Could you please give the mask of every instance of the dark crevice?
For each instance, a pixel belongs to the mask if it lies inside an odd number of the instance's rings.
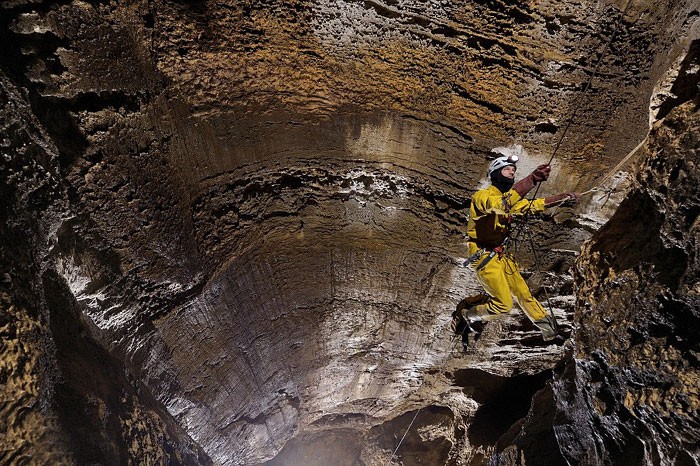
[[[30,89],[30,101],[33,112],[58,148],[61,167],[67,167],[75,160],[85,153],[88,143],[77,122],[69,109],[59,103],[51,102],[38,94],[35,90]]]
[[[83,111],[96,112],[105,109],[123,109],[129,112],[135,112],[139,110],[142,102],[148,100],[149,96],[147,92],[128,93],[124,91],[114,90],[96,91],[82,92],[70,98],[51,96],[46,96],[42,97],[42,102],[54,106],[62,106],[66,111],[73,112]]]
[[[367,415],[360,413],[348,413],[346,414],[329,414],[325,415],[311,423],[310,426],[321,427],[327,427],[331,426],[336,427],[346,425],[346,424],[351,425],[354,423],[361,423],[367,420]]]
[[[543,123],[539,123],[535,125],[534,129],[536,132],[543,133],[554,134],[558,131],[559,127],[552,123],[547,122]]]
[[[87,329],[78,305],[62,279],[52,272],[43,275],[49,314],[49,323],[56,347],[57,370],[60,374],[55,386],[55,407],[62,425],[62,431],[67,434],[78,464],[122,465],[144,460],[143,451],[134,450],[134,443],[149,442],[146,438],[130,438],[129,435],[152,435],[162,429],[166,430],[168,436],[161,438],[163,458],[171,464],[212,464],[210,460],[181,429],[163,406],[150,396],[149,391],[128,372],[121,363],[95,342]],[[123,428],[123,423],[132,416],[134,411],[139,411],[141,426],[135,425],[131,432]]]
[[[387,7],[381,3],[376,1],[365,0],[364,3],[365,7],[373,9],[378,15],[391,19],[397,19],[402,17],[403,15],[401,12],[397,11]]]
[[[431,125],[435,125],[439,127],[444,128],[457,135],[458,137],[467,142],[473,142],[474,138],[456,126],[445,123],[444,122],[424,120],[411,115],[403,115],[403,118],[410,119],[417,121],[425,121]]]
[[[547,381],[553,377],[550,369],[534,375],[519,375],[511,377],[498,376],[476,369],[464,369],[454,373],[454,384],[463,388],[464,392],[481,405],[477,411],[468,432],[470,443],[477,445],[494,445],[500,437],[506,433],[514,423],[526,416],[530,408],[533,395],[544,387]]]
[[[558,23],[552,18],[546,18],[546,22],[545,27],[547,31],[550,35],[554,35],[560,31],[562,26]]]
[[[686,102],[691,100],[697,96],[700,91],[700,38],[692,42],[679,70],[678,77],[671,88],[671,93],[674,97],[665,100],[658,110],[657,119],[661,119],[668,115],[671,110]]]
[[[427,441],[420,432],[427,429],[436,430],[438,427],[444,429],[452,427],[455,431],[455,439],[461,438],[461,434],[455,423],[454,413],[447,407],[430,405],[417,410],[412,410],[371,429],[369,436],[383,449],[389,451],[394,451],[398,445],[399,439],[403,440],[396,452],[396,456],[404,466],[416,466],[430,464],[448,464],[448,460],[452,446],[452,442],[446,438],[438,435]]]
[[[518,24],[527,24],[532,23],[535,19],[531,12],[524,9],[520,6],[524,3],[518,2],[514,2],[494,0],[479,0],[474,2],[475,4],[485,6],[484,10],[509,22],[513,21]]]
[[[470,94],[468,90],[463,87],[456,84],[452,84],[452,89],[457,95],[474,103],[485,108],[494,113],[503,114],[504,112],[503,108],[498,105],[475,97]]]

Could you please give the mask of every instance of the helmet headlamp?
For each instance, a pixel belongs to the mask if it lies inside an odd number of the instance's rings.
[[[516,166],[516,164],[519,159],[518,155],[512,154],[511,155],[499,157],[493,160],[489,167],[488,174],[490,178],[491,174],[507,166]]]

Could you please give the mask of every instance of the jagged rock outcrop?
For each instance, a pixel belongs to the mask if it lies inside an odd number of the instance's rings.
[[[563,464],[696,464],[700,456],[698,426],[698,329],[700,325],[700,308],[698,298],[698,229],[700,166],[700,100],[696,75],[678,87],[678,92],[692,98],[654,125],[634,186],[613,216],[588,242],[577,262],[577,297],[571,353],[554,374],[552,385],[535,396],[530,413],[518,435],[510,439],[492,459],[493,464],[519,464],[517,460],[531,464],[541,450],[539,425],[555,442],[549,453],[557,454]],[[684,74],[698,66],[700,48],[696,42],[683,69]],[[533,464],[545,464],[535,459]]]
[[[542,192],[616,185],[643,152],[693,146],[695,114],[689,105],[667,117],[645,149],[625,156],[646,137],[651,95],[654,120],[694,97],[698,73],[692,53],[675,76],[668,74],[698,35],[698,11],[694,2],[542,2],[296,1],[196,2],[141,0],[126,2],[12,0],[0,5],[0,55],[1,200],[0,250],[2,365],[0,462],[11,464],[96,464],[479,464],[489,461],[536,464],[613,462],[628,451],[655,462],[692,460],[693,414],[676,417],[680,409],[697,407],[695,398],[683,396],[695,380],[691,327],[685,341],[668,339],[666,313],[653,311],[652,298],[691,317],[698,313],[693,288],[696,257],[677,245],[693,240],[696,226],[660,214],[667,193],[649,183],[626,200],[579,260],[578,299],[569,272],[579,246],[613,213],[624,192],[592,198],[578,210],[558,210],[533,223],[519,250],[537,295],[551,295],[550,304],[575,346],[544,345],[532,325],[517,312],[489,325],[480,342],[462,355],[445,331],[454,304],[478,287],[463,263],[465,210],[495,146],[519,141],[531,152],[520,168],[526,171],[554,155],[555,173]],[[626,218],[648,218],[662,236],[641,247],[648,230],[638,231],[631,249],[615,235]],[[666,343],[669,349],[648,376],[634,373],[643,355]],[[649,295],[640,316],[617,306],[635,286]],[[615,340],[618,331],[596,334],[617,322],[634,322],[629,342]],[[628,277],[621,295],[613,295],[610,271]],[[674,182],[691,179],[690,157],[686,169],[672,168]],[[632,432],[658,452],[656,458],[629,439]],[[529,234],[542,251],[537,262],[527,249]],[[619,399],[628,380],[657,386],[631,388]],[[677,361],[677,374],[662,368],[661,360]],[[576,427],[588,436],[568,442]],[[657,156],[656,170],[674,159]],[[664,438],[668,432],[685,436],[680,442]],[[588,405],[602,408],[601,415],[584,411]]]
[[[578,399],[567,414],[568,424],[555,427],[568,456],[575,462],[614,464],[694,464],[700,459],[699,408],[700,365],[698,359],[700,320],[700,266],[699,257],[700,169],[700,98],[695,99],[674,111],[653,129],[646,159],[638,176],[638,185],[625,199],[612,219],[594,236],[577,268],[581,277],[578,306],[575,363],[571,363],[555,387],[562,401]]]

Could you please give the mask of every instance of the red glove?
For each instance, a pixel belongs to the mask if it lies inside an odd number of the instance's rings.
[[[546,181],[551,171],[550,165],[546,164],[537,167],[534,171],[514,185],[512,189],[516,191],[523,199],[529,191],[539,182]]]
[[[537,167],[530,175],[535,183],[543,182],[547,180],[551,172],[551,168],[549,164],[544,164]]]

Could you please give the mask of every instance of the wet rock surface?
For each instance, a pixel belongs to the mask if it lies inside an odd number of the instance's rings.
[[[697,463],[697,289],[697,45],[698,11],[692,2],[569,3],[565,2],[264,1],[250,2],[33,2],[17,0],[0,5],[0,59],[2,242],[0,246],[2,369],[0,462],[11,464],[487,464],[613,464],[623,458],[656,464]],[[479,290],[471,271],[463,267],[466,209],[496,145],[519,142],[532,154],[519,165],[524,173],[550,158],[569,120],[573,124],[554,160],[555,173],[539,194],[613,186],[615,193],[597,193],[576,209],[553,209],[523,230],[516,250],[534,292],[558,317],[567,340],[546,344],[519,310],[490,325],[464,352],[448,332],[450,313],[460,299]],[[652,96],[652,119],[661,118],[645,143]],[[622,169],[639,173],[627,198],[628,177]],[[581,243],[593,235],[589,242],[571,273]]]

